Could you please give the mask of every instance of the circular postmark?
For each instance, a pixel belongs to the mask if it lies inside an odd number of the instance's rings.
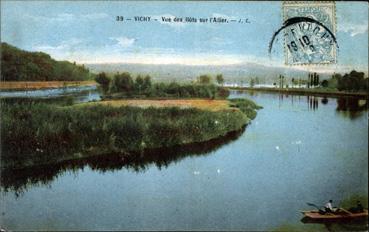
[[[336,62],[336,49],[338,46],[336,38],[332,31],[324,24],[313,18],[307,17],[293,17],[284,21],[283,25],[274,33],[269,45],[269,54],[271,55],[273,44],[277,35],[283,32],[284,38],[285,50],[286,64],[311,64],[334,63]]]

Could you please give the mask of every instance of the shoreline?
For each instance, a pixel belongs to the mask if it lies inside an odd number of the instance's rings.
[[[280,93],[284,93],[298,95],[309,95],[325,97],[339,97],[344,96],[353,97],[368,98],[369,96],[369,91],[368,93],[362,92],[354,92],[332,91],[328,91],[312,89],[290,88],[282,88],[284,89],[278,88],[269,88],[263,87],[259,88],[243,87],[225,87],[231,90],[241,90],[256,91],[263,92]]]
[[[13,164],[13,165],[1,166],[0,169],[2,171],[19,171],[30,168],[35,168],[52,165],[62,165],[67,162],[88,162],[88,160],[92,158],[99,159],[99,158],[106,159],[110,156],[116,156],[120,157],[120,161],[125,161],[131,159],[148,158],[151,153],[157,154],[159,152],[163,152],[176,150],[181,151],[187,149],[192,146],[200,146],[209,149],[206,145],[216,142],[220,144],[214,147],[220,146],[227,143],[227,138],[239,137],[243,133],[250,122],[248,122],[241,127],[235,130],[229,131],[226,134],[211,138],[207,140],[203,141],[195,141],[187,143],[179,144],[174,145],[169,147],[154,147],[141,150],[124,151],[120,152],[113,151],[106,149],[95,149],[88,152],[83,153],[79,152],[74,153],[70,156],[61,158],[61,159],[50,162],[29,163],[17,166]],[[218,142],[223,139],[224,139],[223,143]]]
[[[96,82],[92,80],[88,80],[86,81],[0,81],[0,90],[5,91],[21,91],[34,90],[51,89],[67,87],[91,86],[97,85],[96,84]]]

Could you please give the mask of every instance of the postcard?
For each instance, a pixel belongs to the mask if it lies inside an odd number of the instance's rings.
[[[1,183],[0,231],[175,231],[368,231],[368,2],[300,1],[17,1],[3,0],[1,4],[1,73],[0,90],[1,112]]]

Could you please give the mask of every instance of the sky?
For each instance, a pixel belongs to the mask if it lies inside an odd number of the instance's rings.
[[[284,66],[283,46],[281,42],[275,44],[276,51],[270,58],[268,52],[268,46],[273,34],[282,24],[282,4],[278,2],[206,2],[184,1],[179,2],[165,1],[152,2],[92,1],[1,1],[1,41],[29,51],[42,51],[47,53],[57,60],[67,60],[79,63],[131,63],[154,64],[211,65],[225,65],[238,64],[246,62],[274,66]],[[368,72],[368,2],[337,2],[336,7],[336,18],[337,22],[336,35],[339,46],[337,64],[320,66],[309,66],[319,71],[348,70],[353,68]],[[162,16],[173,19],[177,17],[222,17],[231,20],[248,19],[249,23],[231,23],[225,24],[203,23],[165,23],[160,20]],[[159,21],[141,22],[133,21],[133,16],[148,16]],[[132,17],[131,21],[116,21],[116,16],[122,16],[126,19]]]

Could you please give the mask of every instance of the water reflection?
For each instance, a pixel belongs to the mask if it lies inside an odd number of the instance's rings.
[[[368,100],[366,99],[362,99],[350,97],[347,97],[343,98],[343,97],[337,99],[337,107],[336,111],[341,115],[348,118],[353,119],[359,118],[368,108]]]
[[[326,105],[328,102],[328,98],[327,97],[323,97],[321,101],[322,103],[322,104]]]
[[[327,231],[367,231],[368,229],[368,222],[367,218],[362,219],[344,220],[345,221],[339,220],[328,222],[321,222],[311,219],[305,217],[300,221],[304,224],[312,224],[324,226]]]
[[[308,106],[309,106],[309,110],[314,110],[314,111],[318,109],[319,103],[319,98],[315,96],[307,96]]]
[[[51,88],[47,89],[29,90],[1,90],[0,93],[0,97],[26,97],[30,98],[35,97],[53,97],[62,95],[66,95],[76,93],[83,91],[92,91],[97,89],[97,87],[95,86],[69,86],[71,87]]]
[[[300,231],[367,231],[368,229],[368,220],[366,219],[355,220],[340,222],[339,221],[333,222],[318,222],[304,218],[302,218],[301,223],[291,224],[285,224],[278,227],[273,230],[276,231],[283,231],[287,232],[289,231],[293,232]]]
[[[1,172],[1,186],[5,192],[10,191],[14,191],[17,196],[25,191],[34,185],[46,185],[52,182],[53,180],[67,171],[76,172],[88,165],[92,170],[96,170],[102,172],[117,170],[125,168],[139,172],[144,172],[150,165],[154,164],[160,169],[168,167],[170,164],[175,163],[187,157],[207,155],[224,145],[228,144],[237,139],[245,131],[245,127],[238,131],[231,132],[226,135],[206,142],[189,144],[187,145],[163,149],[157,149],[137,154],[111,154],[75,160],[52,165],[45,165],[22,169],[6,169]]]
[[[68,87],[49,89],[33,90],[11,91],[0,91],[0,99],[15,99],[13,100],[21,99],[32,99],[36,100],[43,99],[48,99],[51,101],[64,98],[72,98],[76,103],[83,102],[93,101],[97,101],[101,100],[101,95],[98,90],[96,86],[81,86],[77,87]]]
[[[100,93],[97,91],[83,91],[78,93],[74,93],[70,95],[59,96],[55,96],[50,98],[42,97],[39,98],[17,97],[6,98],[0,97],[0,102],[8,104],[13,104],[17,103],[21,104],[26,103],[46,103],[51,104],[66,105],[70,105],[78,103],[96,101],[100,101],[101,99]]]
[[[325,96],[324,97],[305,95],[301,95],[281,93],[269,93],[272,94],[278,94],[278,107],[281,108],[284,103],[290,100],[292,107],[296,101],[301,103],[302,98],[306,98],[306,102],[308,110],[316,111],[319,107],[319,101],[323,105],[329,105],[330,102],[335,100],[336,104],[337,104],[336,111],[339,115],[346,117],[353,120],[362,116],[364,112],[368,110],[368,99],[361,97],[342,96],[340,97],[329,98]],[[243,90],[238,90],[231,93],[238,95],[242,95],[246,94],[249,96],[256,97],[260,94],[255,91]],[[266,93],[261,93],[262,94]]]

